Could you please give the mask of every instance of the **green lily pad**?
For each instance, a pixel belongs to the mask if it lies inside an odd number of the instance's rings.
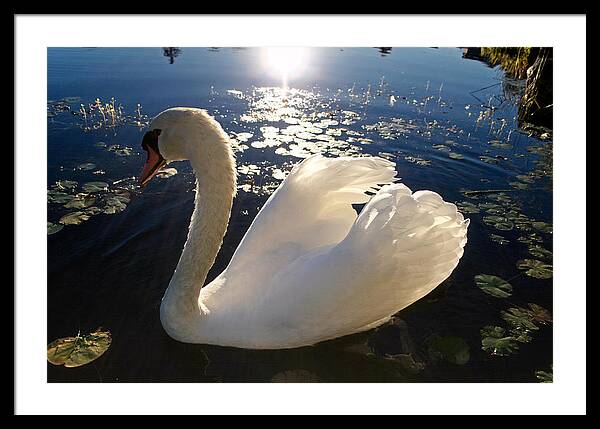
[[[474,277],[475,283],[482,291],[492,296],[499,298],[506,298],[512,295],[512,286],[506,281],[499,277],[493,275],[483,274],[479,274]]]
[[[72,200],[75,196],[60,191],[51,189],[52,190],[48,190],[47,194],[47,198],[48,202],[62,204],[67,203]]]
[[[450,158],[458,160],[462,159],[465,157],[461,154],[453,152],[449,152],[448,155]]]
[[[497,140],[491,140],[493,141],[489,141],[489,144],[494,147],[496,148],[503,149],[508,149],[512,148],[512,145],[509,143],[504,142]]]
[[[68,368],[81,366],[96,360],[106,352],[110,346],[112,340],[110,332],[99,328],[94,332],[84,336],[68,337],[55,340],[47,346],[47,360],[54,365],[63,365]]]
[[[490,239],[495,242],[501,245],[505,245],[511,242],[507,239],[502,236],[494,234],[490,234]]]
[[[547,325],[552,323],[552,317],[549,311],[541,306],[534,303],[528,303],[529,309],[528,310],[534,321],[543,325]]]
[[[70,201],[63,207],[69,208],[73,208],[80,209],[85,208],[91,206],[95,203],[96,199],[94,196],[87,194],[79,193]]]
[[[552,383],[553,381],[553,373],[540,370],[536,370],[535,373],[536,378],[542,383]]]
[[[467,201],[456,202],[457,207],[458,207],[460,212],[467,214],[473,214],[481,212],[477,205],[474,204]]]
[[[545,222],[541,222],[537,221],[539,222],[533,222],[532,225],[534,228],[542,232],[551,234],[553,232],[553,228],[551,224]]]
[[[69,104],[77,103],[81,101],[81,97],[65,97],[60,101],[62,101]]]
[[[514,337],[523,334],[527,335],[530,332],[539,330],[539,327],[535,324],[533,316],[529,310],[519,307],[512,307],[505,311],[501,311],[501,317],[509,324],[511,333]]]
[[[534,246],[530,246],[528,250],[531,255],[537,258],[549,260],[552,260],[553,254],[552,252],[538,245],[532,245]]]
[[[77,166],[77,169],[85,171],[92,170],[97,167],[96,166],[96,165],[92,163],[82,163]]]
[[[435,361],[444,361],[459,365],[464,365],[470,360],[470,352],[469,347],[465,340],[462,338],[454,336],[437,336],[437,335],[428,341],[428,352],[431,359]]]
[[[104,182],[96,181],[98,182],[88,182],[83,185],[83,190],[90,193],[101,192],[107,190],[109,186],[108,183]]]
[[[483,216],[483,222],[487,225],[492,226],[499,230],[505,231],[509,231],[513,229],[515,225],[511,221],[506,218],[502,216],[497,216],[492,215],[488,216]]]
[[[529,187],[530,186],[526,183],[518,182],[509,182],[509,185],[514,188],[522,190],[528,189]]]
[[[69,180],[61,180],[56,182],[56,185],[58,189],[74,189],[78,184],[78,182]]]
[[[90,216],[81,211],[77,211],[64,215],[59,221],[59,223],[65,225],[78,225],[85,221],[89,219]]]
[[[104,205],[103,212],[106,214],[115,214],[124,211],[127,205],[131,201],[128,197],[118,194],[113,195],[109,196],[104,199]]]
[[[532,259],[525,259],[517,261],[517,268],[521,270],[526,270],[526,274],[531,277],[539,279],[550,279],[553,275],[553,266],[538,260]]]
[[[518,343],[512,336],[506,335],[504,328],[496,326],[487,325],[480,330],[482,341],[482,349],[492,355],[501,356],[506,356],[517,353],[519,349]]]
[[[273,376],[270,381],[272,383],[311,383],[320,382],[319,377],[315,374],[309,371],[302,369],[294,369],[280,372],[274,375]]]
[[[493,157],[487,156],[479,156],[479,159],[484,162],[487,163],[492,164],[496,164],[500,161],[499,160]]]
[[[56,233],[60,231],[60,230],[65,226],[61,224],[56,224],[51,222],[47,222],[47,235],[51,235]]]

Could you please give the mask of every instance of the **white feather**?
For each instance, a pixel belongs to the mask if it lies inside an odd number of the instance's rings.
[[[373,328],[389,319],[392,315],[429,293],[450,275],[463,253],[469,221],[465,220],[454,204],[445,202],[438,194],[428,191],[412,192],[406,185],[395,183],[395,164],[379,157],[351,157],[327,158],[320,155],[313,156],[296,165],[262,208],[242,240],[227,268],[212,282],[202,288],[206,275],[216,256],[227,224],[236,177],[227,166],[233,162],[226,135],[217,123],[204,111],[196,109],[171,109],[155,118],[152,126],[175,127],[170,133],[179,137],[171,147],[167,136],[159,145],[175,159],[189,158],[198,176],[198,195],[187,241],[181,259],[161,305],[161,320],[167,332],[180,341],[249,348],[289,348],[303,346]],[[358,217],[351,205],[367,203]],[[177,146],[186,147],[175,154],[172,149]],[[371,197],[365,193],[380,189]],[[215,147],[227,148],[220,152]]]

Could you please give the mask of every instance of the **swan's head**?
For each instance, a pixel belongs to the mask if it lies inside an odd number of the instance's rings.
[[[196,167],[203,169],[223,168],[218,161],[223,160],[230,165],[229,146],[228,137],[219,124],[205,109],[177,107],[168,109],[157,115],[150,123],[150,130],[145,133],[142,142],[142,147],[147,153],[147,159],[140,176],[139,181],[142,186],[146,185],[164,165],[172,161],[191,160],[196,162]]]

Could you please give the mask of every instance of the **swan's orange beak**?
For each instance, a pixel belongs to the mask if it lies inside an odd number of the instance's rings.
[[[147,132],[144,137],[142,143],[142,147],[147,153],[147,158],[139,178],[139,182],[142,187],[146,185],[166,163],[166,161],[160,153],[158,146],[158,137],[161,131],[159,130],[153,130]]]

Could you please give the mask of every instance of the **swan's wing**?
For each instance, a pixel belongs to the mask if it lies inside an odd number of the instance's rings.
[[[317,250],[296,260],[276,275],[264,291],[262,305],[264,319],[262,329],[269,332],[286,331],[282,335],[288,343],[304,345],[361,331],[385,321],[394,314],[429,293],[452,273],[463,254],[469,223],[452,203],[445,202],[440,195],[431,191],[413,192],[403,184],[393,184],[384,187],[370,200],[354,223],[346,238],[336,245]]]
[[[358,216],[351,204],[366,203],[370,198],[366,191],[375,192],[379,186],[391,183],[396,178],[395,164],[387,160],[376,157],[349,157],[325,158],[319,154],[306,159],[294,167],[281,185],[271,196],[260,211],[235,252],[228,269],[233,270],[237,268],[241,271],[249,268],[256,273],[260,269],[254,266],[259,261],[274,268],[281,267],[295,258],[316,248],[337,243],[344,239]]]

